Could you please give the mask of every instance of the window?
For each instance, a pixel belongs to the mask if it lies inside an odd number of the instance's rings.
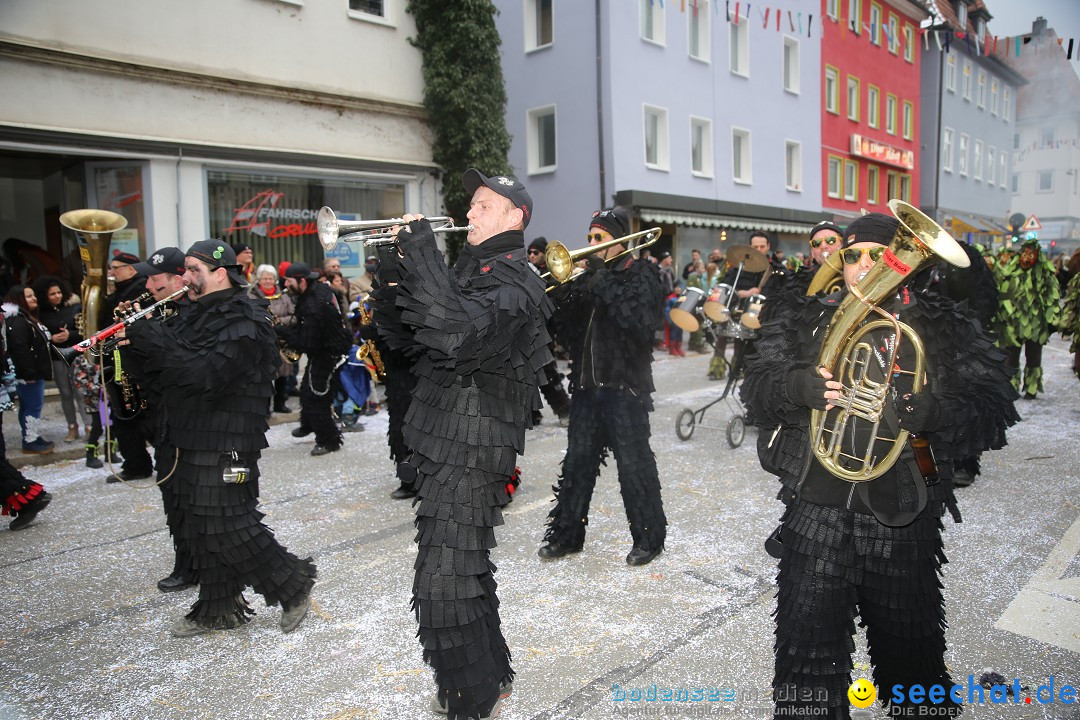
[[[911,198],[911,175],[907,174],[902,174],[900,177],[900,199],[906,202],[910,202]]]
[[[991,114],[996,117],[999,113],[999,99],[998,101],[999,85],[998,81],[995,77],[991,83],[990,100],[991,110]]]
[[[903,32],[904,34],[904,58],[908,63],[913,63],[914,59],[914,31],[911,25],[905,23]]]
[[[858,190],[858,163],[851,160],[844,160],[844,180],[843,189],[844,199],[850,201],[857,201],[858,197],[857,188]]]
[[[1040,148],[1044,149],[1052,147],[1054,142],[1054,131],[1053,127],[1042,128],[1040,135]]]
[[[973,152],[973,176],[976,181],[982,181],[983,159],[983,140],[975,140]]]
[[[904,139],[911,140],[913,137],[913,104],[909,101],[903,101],[902,106],[902,135]]]
[[[963,96],[965,100],[970,101],[972,93],[972,66],[970,62],[965,60],[963,64],[962,74]]]
[[[841,175],[842,159],[838,157],[829,155],[828,160],[828,168],[827,193],[830,198],[840,198],[842,183]]]
[[[888,25],[888,35],[887,39],[888,43],[887,47],[889,52],[895,55],[899,52],[900,39],[899,34],[899,21],[897,16],[890,14]]]
[[[830,66],[826,66],[825,73],[825,100],[826,110],[834,114],[838,113],[838,70]]]
[[[1051,169],[1037,172],[1037,192],[1041,193],[1052,192],[1053,190],[1054,173]]]
[[[868,165],[868,173],[867,200],[868,204],[877,204],[879,201],[879,168],[875,165]]]
[[[896,135],[896,121],[897,99],[895,95],[888,93],[886,97],[885,122],[886,126],[886,133]]]
[[[999,155],[999,180],[1001,187],[1005,187],[1007,172],[1007,168],[1006,164],[1007,160],[1007,153],[1003,150]]]
[[[642,39],[661,45],[665,45],[665,20],[664,5],[654,0],[639,0],[640,33]]]
[[[839,0],[827,0],[825,10],[827,17],[835,21],[838,19],[839,5]]]
[[[953,144],[954,132],[952,128],[944,128],[942,144],[942,169],[948,172],[953,172]]]
[[[981,69],[978,74],[977,85],[977,107],[984,110],[986,106],[986,75]]]
[[[868,85],[867,106],[868,106],[867,119],[869,127],[877,129],[880,125],[880,90],[874,85]]]
[[[888,171],[887,176],[886,201],[898,198],[899,196],[899,173],[892,171]]]
[[[712,120],[691,116],[691,169],[694,176],[713,177]]]
[[[706,62],[710,62],[711,52],[711,46],[709,0],[692,0],[686,12],[688,24],[688,44],[690,57]]]
[[[875,3],[871,3],[869,16],[870,34],[870,42],[875,45],[880,45],[880,40],[882,17],[882,11],[881,6]]]
[[[1020,133],[1014,133],[1014,140],[1013,149],[1016,150],[1020,149],[1021,137]]]
[[[861,0],[848,0],[848,9],[847,18],[849,27],[856,36],[861,34],[863,30],[861,16],[861,10],[862,4]]]
[[[995,181],[995,175],[996,169],[995,160],[996,150],[994,146],[989,146],[987,152],[987,161],[986,165],[987,181],[988,185],[993,185]]]
[[[961,30],[966,30],[967,22],[967,11],[966,0],[958,0],[957,5],[957,16],[959,24]]]
[[[799,43],[796,39],[785,36],[783,42],[783,77],[784,89],[790,93],[798,94],[800,90],[800,79],[799,75],[800,65],[800,58]]]
[[[752,182],[751,161],[751,138],[749,130],[738,128],[732,128],[732,145],[733,179],[738,183],[748,184]]]
[[[1009,122],[1010,118],[1010,89],[1006,87],[1007,88],[1003,88],[1002,103],[1002,116],[1005,122]]]
[[[553,42],[553,29],[552,0],[525,0],[525,10],[524,14],[525,28],[525,46],[526,52],[550,46]]]
[[[956,66],[955,55],[949,54],[946,59],[945,72],[945,86],[948,91],[955,93],[956,85]]]
[[[391,0],[349,0],[348,5],[348,16],[357,19],[379,21],[386,23],[390,21],[387,4],[388,6]]]
[[[847,78],[847,118],[854,121],[859,121],[859,97],[860,85],[858,79],[849,75]]]
[[[1019,173],[1013,173],[1011,180],[1011,190],[1012,194],[1019,194],[1020,189],[1019,186]]]
[[[979,18],[976,23],[976,33],[977,37],[981,40],[986,37],[986,22],[985,18]]]
[[[801,191],[802,177],[801,142],[786,140],[785,155],[786,177],[786,189],[793,191]]]
[[[959,153],[958,164],[958,170],[960,175],[966,177],[968,173],[968,156],[969,136],[966,134],[961,134],[960,136],[958,152]]]
[[[553,172],[557,167],[556,116],[556,109],[554,105],[528,110],[527,132],[528,172],[532,174],[536,173]]]
[[[646,105],[644,109],[644,127],[645,163],[647,168],[661,170],[669,170],[669,162],[668,115],[667,109]]]
[[[731,73],[749,77],[749,21],[737,24],[729,23],[730,43],[730,55],[729,60]]]

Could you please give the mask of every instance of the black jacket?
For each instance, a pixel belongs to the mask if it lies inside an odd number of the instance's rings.
[[[288,347],[308,355],[311,360],[318,362],[344,354],[351,344],[351,338],[344,326],[343,318],[335,303],[333,290],[326,284],[316,281],[309,281],[307,290],[295,300],[295,311],[296,323],[291,326],[276,326],[277,335],[285,340]]]
[[[51,380],[53,376],[52,367],[51,346],[48,338],[38,324],[21,309],[5,318],[8,353],[14,364],[16,378],[27,381]],[[12,306],[5,304],[5,311]]]
[[[52,335],[58,332],[65,326],[69,333],[67,341],[52,343],[59,348],[68,348],[81,341],[82,337],[76,329],[76,319],[80,310],[80,305],[62,305],[58,307],[52,307],[47,301],[39,305],[39,318]]]
[[[281,359],[266,300],[250,299],[242,289],[231,288],[204,296],[170,322],[135,322],[127,330],[133,360],[141,366],[132,371],[153,386],[162,406],[167,441],[182,450],[222,453],[231,451],[255,453],[266,447],[266,410],[273,392],[273,382]]]
[[[968,455],[1006,445],[1005,429],[1020,419],[1012,404],[1017,395],[1009,383],[1011,372],[1005,365],[1004,357],[971,318],[957,311],[954,302],[939,296],[924,296],[902,290],[899,298],[886,307],[914,329],[926,346],[926,370],[929,380],[923,391],[932,393],[940,408],[940,425],[928,433],[945,482],[938,486],[939,500],[951,501],[951,461]],[[769,470],[779,475],[783,486],[779,496],[786,501],[797,495],[817,504],[869,512],[846,481],[829,475],[811,454],[808,434],[810,409],[797,405],[789,396],[786,381],[792,371],[815,366],[827,326],[847,291],[827,296],[792,298],[792,304],[763,326],[754,353],[747,358],[747,374],[740,394],[762,431],[759,453],[769,452],[772,459]],[[872,508],[885,512],[914,509],[909,505],[914,498],[902,462],[879,478],[868,482]],[[909,367],[903,349],[911,344],[901,344],[900,367]]]
[[[647,396],[655,390],[651,372],[653,334],[663,323],[664,290],[658,268],[650,262],[635,260],[628,256],[613,265],[592,271],[554,291],[557,310],[555,317],[556,337],[571,356],[570,389],[609,386],[628,388],[636,394]]]

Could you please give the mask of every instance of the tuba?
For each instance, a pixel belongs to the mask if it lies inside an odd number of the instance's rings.
[[[912,328],[879,307],[927,262],[941,259],[960,268],[969,266],[968,257],[956,241],[933,220],[908,203],[893,198],[887,206],[901,224],[884,255],[857,286],[852,288],[835,313],[826,331],[816,367],[825,367],[843,386],[840,398],[831,402],[833,407],[827,410],[812,410],[809,433],[813,450],[820,463],[833,475],[853,483],[868,481],[882,475],[894,465],[908,440],[909,432],[900,430],[895,439],[879,437],[878,431],[889,397],[891,374],[880,383],[869,378],[868,370],[877,350],[871,333],[891,328],[895,338],[883,367],[894,368],[898,349],[903,339],[913,344],[915,357],[914,369],[903,374],[912,374],[912,391],[918,393],[924,385],[925,352],[922,341]],[[868,423],[870,441],[864,451],[844,452],[841,444],[849,432],[853,437],[858,423]],[[862,324],[871,313],[882,317]],[[887,450],[874,452],[881,442]]]
[[[59,220],[62,225],[74,231],[78,237],[80,256],[83,264],[84,276],[80,292],[82,307],[77,323],[79,333],[85,337],[93,336],[98,330],[100,304],[107,292],[109,251],[112,235],[127,226],[127,219],[117,213],[96,209],[72,210],[61,215]]]
[[[831,294],[841,289],[844,283],[843,278],[842,262],[840,258],[840,251],[826,255],[825,262],[815,273],[806,292],[806,296],[811,296],[823,291],[827,294]]]

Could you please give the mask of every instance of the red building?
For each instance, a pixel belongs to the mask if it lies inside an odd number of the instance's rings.
[[[886,201],[895,197],[918,203],[920,54],[919,24],[929,13],[916,0],[822,0],[823,32],[821,57],[822,71],[822,209],[833,212],[841,222],[859,215],[861,210],[887,212]]]

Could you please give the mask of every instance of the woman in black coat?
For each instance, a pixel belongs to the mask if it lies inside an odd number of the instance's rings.
[[[45,454],[53,452],[53,444],[40,436],[41,414],[44,402],[45,381],[52,379],[51,348],[48,331],[39,323],[37,316],[37,300],[32,288],[18,284],[9,290],[4,299],[3,308],[5,317],[8,354],[14,364],[17,393],[19,397],[19,418],[23,434],[22,452],[30,454]]]
[[[51,359],[54,381],[60,394],[62,407],[68,426],[68,432],[64,442],[73,442],[79,438],[79,424],[80,418],[89,437],[90,431],[90,419],[72,383],[70,362],[76,352],[72,347],[82,339],[76,328],[76,318],[81,307],[76,298],[72,304],[72,295],[65,281],[56,276],[45,276],[36,281],[33,286],[35,295],[39,300],[39,318],[50,334],[53,347]]]

